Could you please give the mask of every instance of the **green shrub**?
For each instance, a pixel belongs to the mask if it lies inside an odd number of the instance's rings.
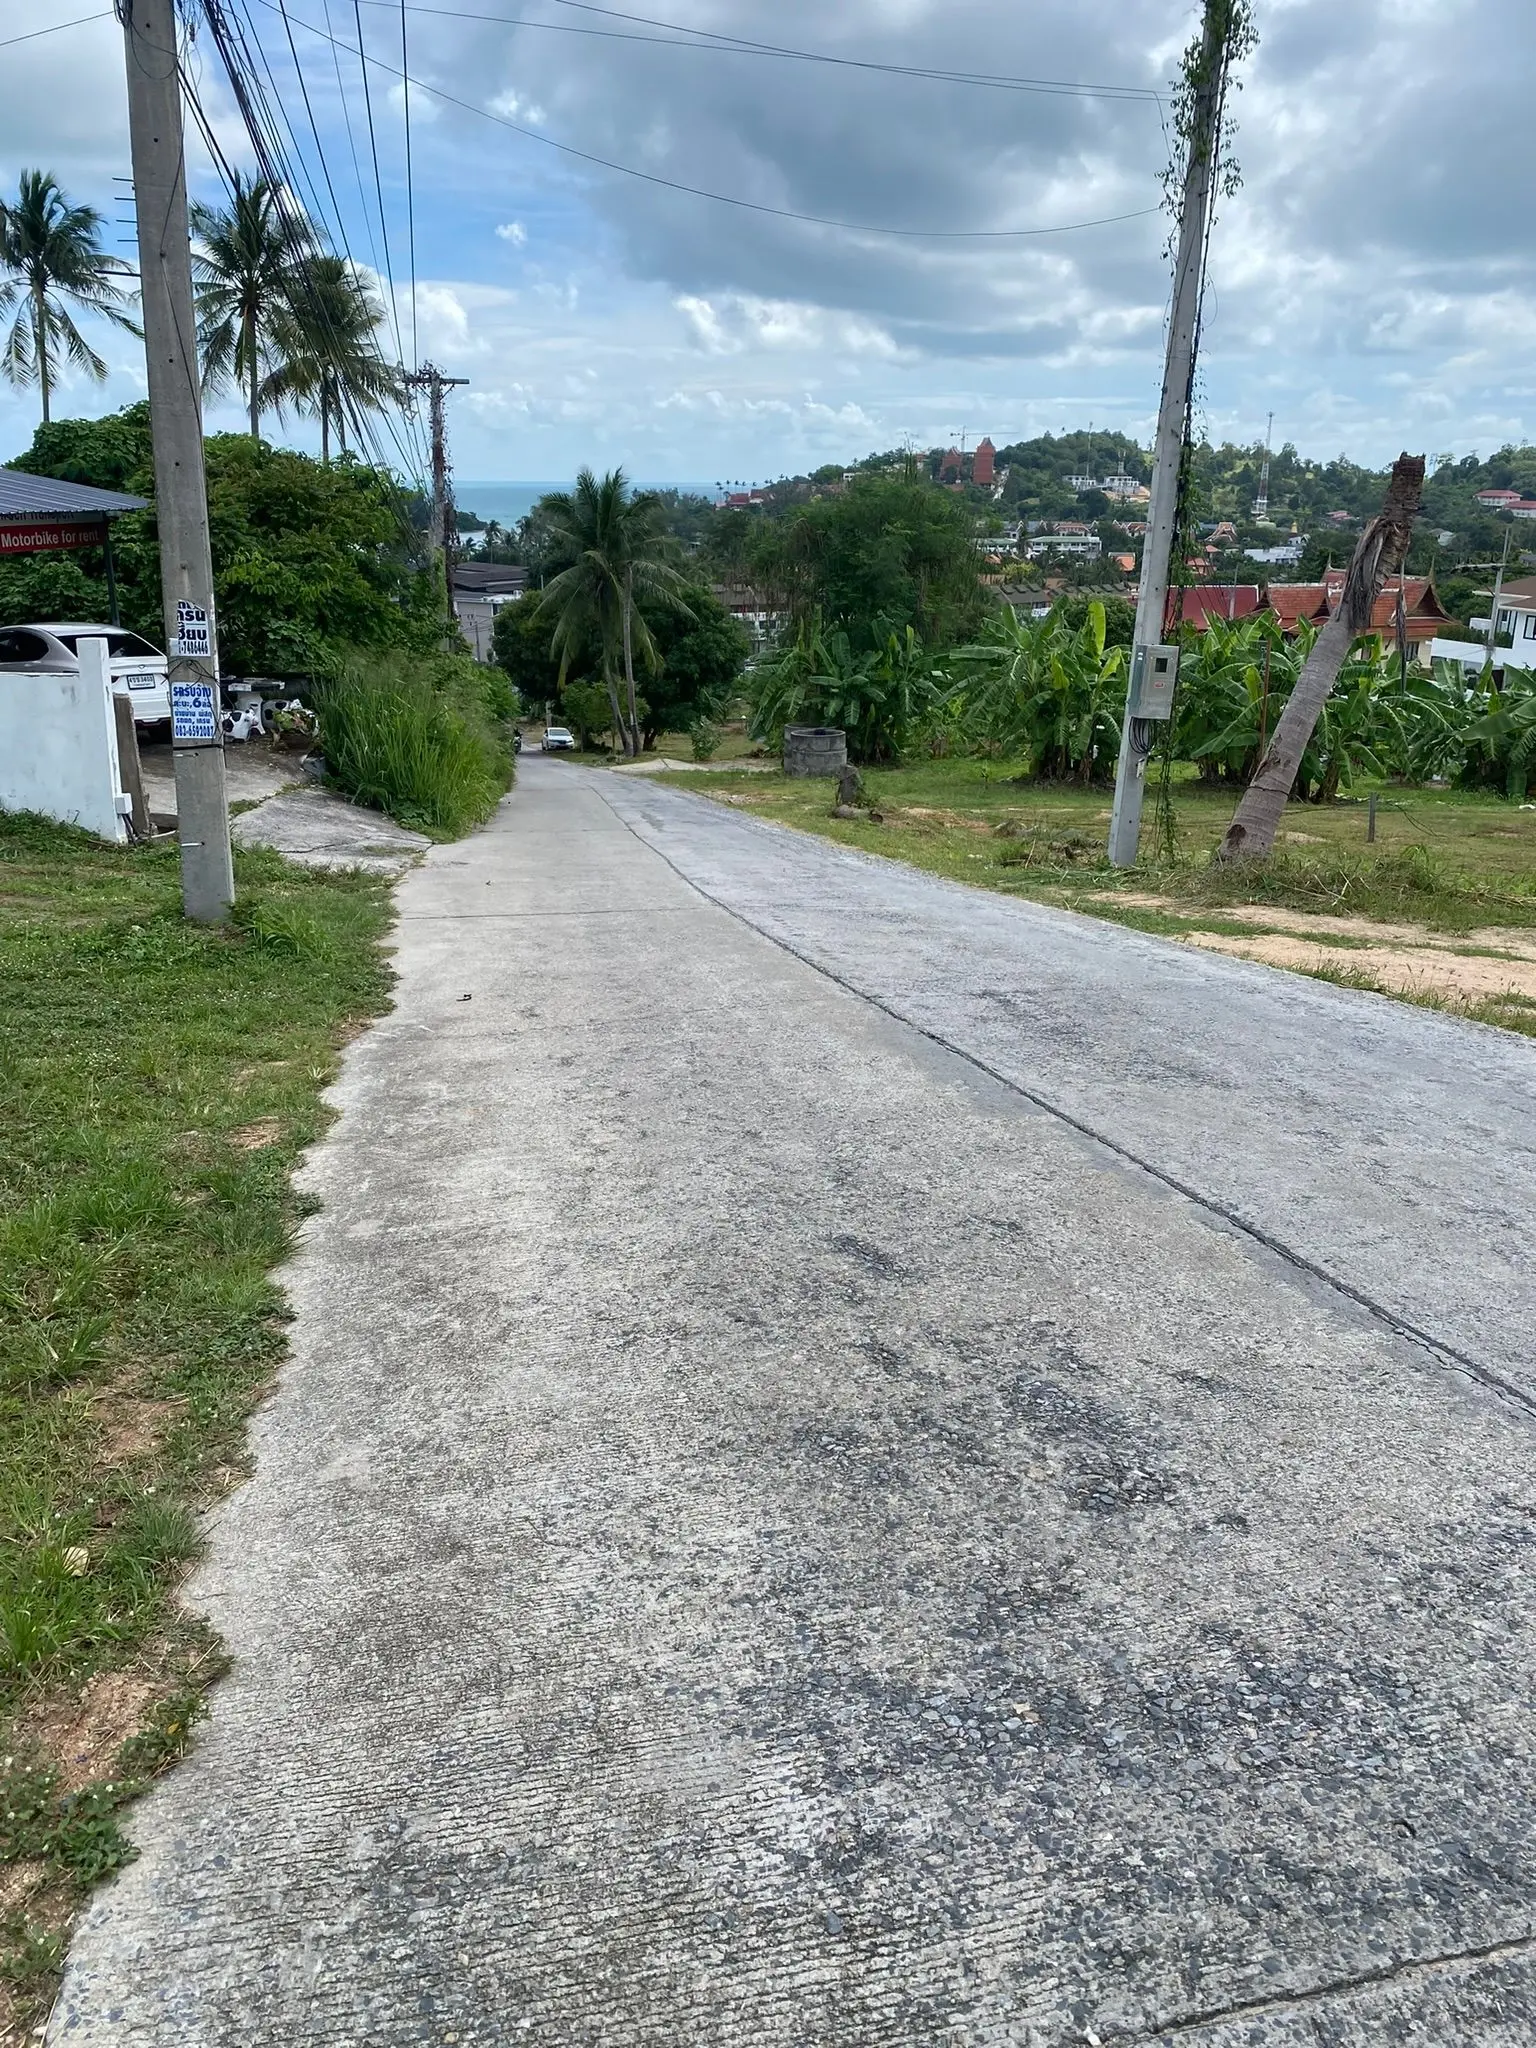
[[[707,718],[697,719],[690,729],[692,757],[697,762],[703,763],[712,760],[720,745],[721,733],[719,726]]]
[[[506,698],[506,678],[459,655],[417,657],[397,654],[354,654],[316,688],[313,696],[329,779],[359,802],[390,813],[403,825],[446,838],[457,837],[488,817],[513,777],[510,736],[501,713]]]

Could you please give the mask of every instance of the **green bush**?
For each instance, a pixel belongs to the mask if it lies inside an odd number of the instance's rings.
[[[512,750],[505,722],[498,715],[506,680],[463,657],[369,653],[348,657],[313,693],[328,777],[357,801],[392,814],[402,825],[445,838],[457,837],[487,818],[512,780]]]

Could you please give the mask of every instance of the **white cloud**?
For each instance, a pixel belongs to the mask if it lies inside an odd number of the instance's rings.
[[[494,231],[497,237],[507,242],[517,249],[525,246],[528,238],[526,229],[522,221],[514,220],[496,226]]]

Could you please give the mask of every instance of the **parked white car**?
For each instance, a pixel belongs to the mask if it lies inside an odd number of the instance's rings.
[[[575,750],[576,743],[572,734],[568,729],[558,726],[547,726],[540,745],[543,751]]]
[[[120,628],[81,622],[52,622],[0,628],[0,671],[41,671],[49,673],[69,673],[78,670],[77,642],[85,637],[104,638],[108,644],[108,670],[114,694],[127,696],[132,701],[136,723],[149,724],[170,720],[171,710],[167,659],[140,636]]]

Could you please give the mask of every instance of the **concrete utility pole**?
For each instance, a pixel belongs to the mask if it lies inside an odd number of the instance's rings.
[[[452,613],[451,549],[457,534],[451,487],[451,469],[447,455],[445,421],[445,394],[449,388],[467,385],[468,378],[446,376],[429,360],[405,377],[408,386],[428,391],[432,470],[432,503],[429,543],[435,555],[441,556],[446,601]]]
[[[155,474],[165,629],[173,709],[173,752],[184,911],[194,921],[221,922],[235,901],[227,802],[189,234],[175,0],[117,0],[117,13],[124,27],[132,165]]]
[[[1503,586],[1509,555],[1511,529],[1507,529],[1491,599],[1489,621],[1485,644],[1486,648],[1486,666],[1493,667],[1497,644],[1498,618]]]
[[[1133,683],[1140,663],[1149,665],[1165,630],[1170,561],[1177,520],[1179,471],[1192,382],[1208,221],[1216,174],[1231,0],[1205,0],[1197,87],[1193,99],[1187,164],[1183,183],[1174,285],[1133,644]],[[1109,859],[1116,866],[1133,866],[1137,857],[1147,761],[1154,741],[1149,720],[1136,711],[1135,688],[1128,690],[1109,837]]]

